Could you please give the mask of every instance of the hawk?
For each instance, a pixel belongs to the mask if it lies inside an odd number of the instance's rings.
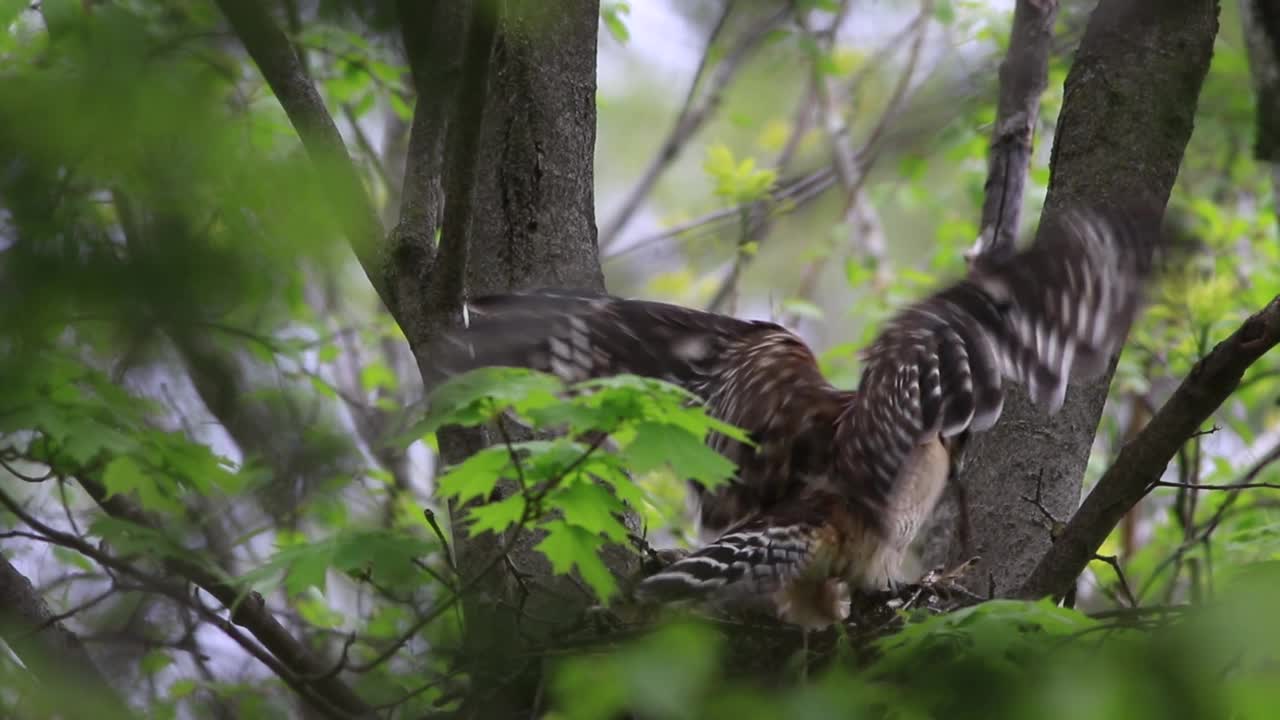
[[[765,606],[784,620],[808,628],[822,628],[847,617],[849,589],[879,590],[899,579],[904,553],[940,498],[967,434],[989,429],[999,418],[1008,381],[1021,382],[1052,413],[1062,405],[1068,379],[1102,372],[1125,337],[1153,266],[1159,233],[1158,212],[1065,211],[1024,250],[974,266],[968,276],[898,311],[861,355],[864,365],[857,390],[835,388],[822,376],[812,351],[798,336],[776,323],[744,320],[668,304],[589,293],[547,291],[478,297],[465,305],[465,326],[447,337],[432,361],[447,374],[482,366],[517,366],[549,371],[569,382],[624,373],[663,379],[686,389],[702,400],[712,414],[747,431],[752,446],[718,435],[707,441],[738,466],[734,480],[711,491],[695,485],[704,529],[720,533],[714,541],[639,583],[637,597],[659,601],[695,600],[719,606]]]

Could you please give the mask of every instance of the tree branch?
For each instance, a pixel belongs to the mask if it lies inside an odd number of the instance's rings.
[[[648,196],[664,171],[676,160],[684,146],[712,115],[728,85],[751,54],[792,12],[789,6],[752,24],[715,68],[702,91],[698,92],[716,41],[723,29],[735,3],[730,0],[709,36],[703,56],[692,80],[685,100],[670,131],[653,159],[601,233],[600,248],[607,248],[615,242],[634,214]]]
[[[1058,0],[1016,0],[1007,54],[1000,67],[1000,90],[989,156],[989,168],[986,182],[979,237],[965,257],[971,263],[980,260],[998,260],[1013,253],[1018,231],[1025,184],[1029,168],[1041,97],[1047,85],[1048,67]]]
[[[165,564],[171,572],[203,589],[228,609],[232,623],[244,628],[284,666],[314,693],[335,707],[352,715],[363,716],[369,714],[369,708],[360,697],[338,678],[328,678],[321,682],[305,680],[323,676],[332,666],[294,638],[273,616],[261,595],[253,591],[245,595],[232,583],[203,565],[179,559],[171,559]],[[123,496],[117,495],[110,497],[93,470],[85,468],[74,474],[84,489],[109,515],[149,528],[158,527],[143,511]]]
[[[1158,482],[1167,464],[1182,446],[1235,390],[1245,370],[1280,341],[1280,295],[1251,317],[1234,333],[1198,362],[1169,400],[1155,414],[1148,425],[1124,448],[1017,593],[1019,597],[1032,599],[1047,596],[1059,597],[1067,592],[1109,534],[1130,508]]]
[[[399,222],[392,232],[390,242],[390,262],[385,270],[389,286],[399,309],[398,320],[414,346],[432,335],[441,318],[440,309],[423,302],[423,293],[432,286],[436,260],[436,235],[441,226],[445,202],[444,184],[446,136],[457,123],[454,119],[467,25],[467,4],[456,0],[398,0],[396,5],[401,25],[401,32],[417,98],[409,139],[401,198]],[[460,272],[459,268],[446,268],[443,272]]]
[[[322,188],[337,214],[337,218],[373,287],[385,305],[395,314],[398,309],[387,285],[384,273],[383,229],[377,213],[348,154],[344,143],[320,96],[288,38],[270,14],[268,6],[256,0],[216,0],[218,5],[277,98],[318,170]]]
[[[62,625],[63,616],[55,615],[34,589],[30,580],[0,554],[0,635],[31,672],[54,692],[66,691],[72,688],[91,697],[108,716],[126,718],[133,713],[98,670],[78,637]]]

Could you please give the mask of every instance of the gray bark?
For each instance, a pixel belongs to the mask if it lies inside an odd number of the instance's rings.
[[[476,59],[469,47],[449,140],[442,243],[434,272],[437,307],[454,314],[458,297],[449,298],[455,288],[464,297],[536,287],[603,289],[594,213],[593,176],[598,0],[574,0],[560,3],[509,3],[500,11],[484,78],[471,77]],[[554,576],[547,561],[533,548],[539,538],[521,529],[515,538],[454,534],[458,565],[466,582],[475,582],[476,590],[463,598],[474,686],[487,689],[468,698],[464,712],[471,717],[500,717],[512,713],[528,714],[542,668],[521,649],[542,644],[580,618],[590,599],[575,579]],[[478,432],[442,434],[442,453],[446,462],[458,462],[487,442]],[[628,553],[616,552],[606,559],[617,575],[630,574],[634,561]],[[510,540],[514,542],[505,562],[492,562]],[[418,355],[427,378],[430,358]],[[461,269],[462,278],[441,276]],[[483,34],[471,30],[468,43]],[[446,287],[461,279],[461,287]]]
[[[1102,0],[1092,15],[1065,84],[1065,102],[1059,118],[1051,158],[1051,174],[1044,220],[1068,207],[1124,204],[1128,198],[1147,197],[1166,203],[1192,131],[1196,102],[1210,62],[1217,27],[1218,3],[1214,0]],[[931,532],[945,534],[946,540],[928,539],[929,547],[950,546],[946,561],[957,563],[974,553],[983,559],[968,579],[970,589],[981,594],[1010,595],[1022,585],[1053,542],[1039,509],[1025,498],[1034,497],[1039,485],[1043,507],[1058,518],[1068,519],[1079,504],[1082,478],[1110,383],[1111,372],[1099,379],[1070,387],[1063,410],[1051,418],[1030,403],[1021,388],[1010,394],[998,427],[973,439],[961,482],[966,491],[973,548],[963,548],[954,537],[955,496],[950,496],[939,509],[941,520]]]

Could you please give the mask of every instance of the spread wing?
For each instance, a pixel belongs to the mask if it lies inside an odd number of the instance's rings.
[[[1002,410],[1006,380],[1024,383],[1033,398],[1053,412],[1061,407],[1069,377],[1101,373],[1123,341],[1137,309],[1159,238],[1158,213],[1117,211],[1106,213],[1069,212],[1057,225],[1043,227],[1036,242],[1026,250],[976,270],[970,277],[900,311],[863,353],[865,363],[858,393],[838,422],[836,475],[847,480],[844,492],[872,523],[883,516],[884,505],[908,451],[932,433],[948,437],[992,427]]]
[[[718,530],[784,497],[798,484],[829,468],[832,458],[834,424],[850,395],[826,383],[810,350],[798,337],[775,323],[743,320],[662,303],[620,299],[604,295],[547,291],[482,297],[467,304],[463,328],[448,336],[433,354],[432,362],[445,374],[486,366],[520,366],[551,372],[568,381],[626,373],[662,379],[685,388],[703,400],[715,417],[745,429],[756,444],[754,448],[718,435],[710,443],[738,466],[737,480],[711,494],[699,488],[704,526]]]

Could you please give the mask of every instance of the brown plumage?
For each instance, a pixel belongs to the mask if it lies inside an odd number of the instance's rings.
[[[1137,309],[1158,240],[1158,213],[1077,213],[1042,231],[1036,243],[1012,257],[982,266],[968,277],[898,312],[863,354],[864,368],[857,392],[834,388],[821,374],[811,350],[795,335],[775,323],[741,320],[667,304],[553,291],[477,298],[466,306],[466,327],[449,337],[432,359],[446,373],[488,365],[514,365],[550,371],[569,381],[622,373],[661,378],[686,388],[704,401],[713,414],[748,431],[756,448],[717,435],[708,441],[739,467],[734,481],[712,493],[697,487],[704,527],[722,533],[715,541],[642,582],[637,594],[662,601],[693,599],[718,605],[766,605],[789,622],[820,628],[845,617],[849,588],[881,588],[900,578],[902,557],[939,498],[955,460],[954,449],[968,433],[987,430],[1000,416],[1006,380],[1021,382],[1052,412],[1061,406],[1070,375],[1099,373],[1122,341]]]

